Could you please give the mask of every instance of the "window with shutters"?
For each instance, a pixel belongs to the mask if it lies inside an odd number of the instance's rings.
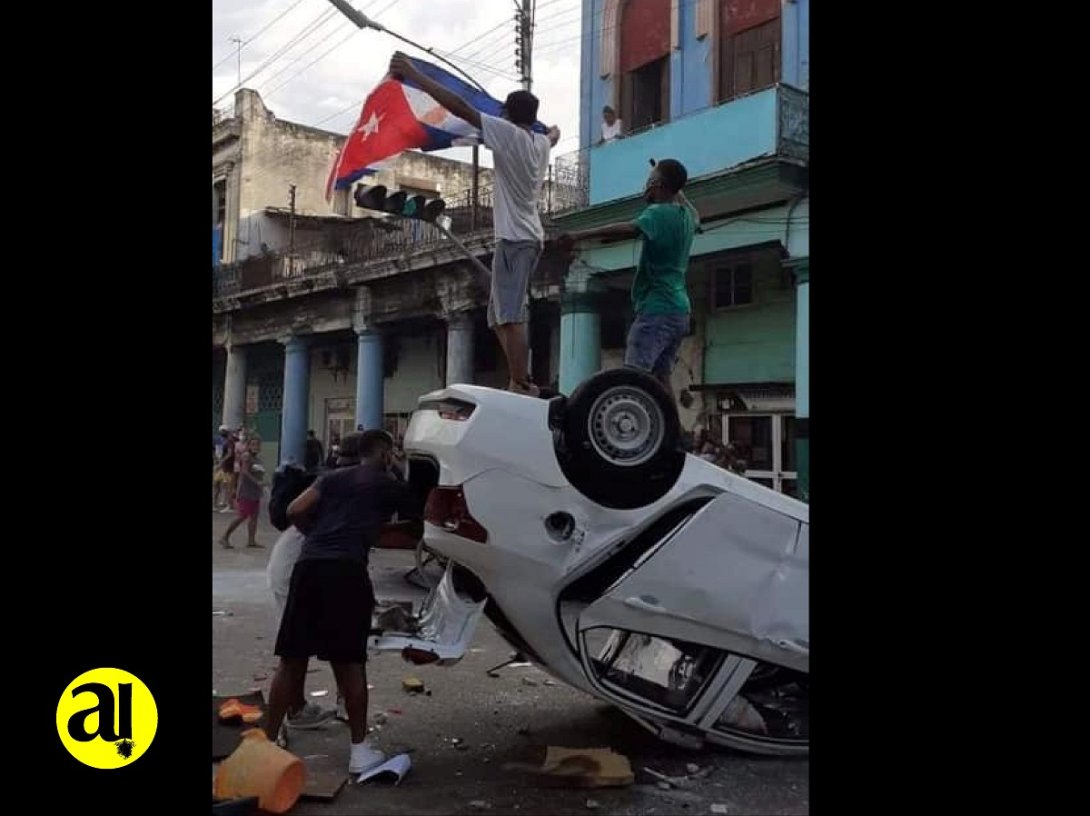
[[[669,119],[670,3],[662,0],[628,0],[622,5],[619,38],[619,99],[620,117],[625,133],[631,133]]]
[[[780,5],[778,0],[760,0],[744,3],[739,0],[723,0],[721,6],[721,20],[719,66],[719,101],[723,102],[774,86],[781,80],[781,26]]]
[[[625,74],[622,81],[621,102],[621,119],[627,132],[634,132],[664,121],[668,118],[669,104],[669,67],[667,58],[662,58]]]

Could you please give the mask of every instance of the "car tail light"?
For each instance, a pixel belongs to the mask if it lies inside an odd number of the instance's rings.
[[[487,531],[470,513],[462,487],[437,487],[430,490],[425,509],[425,517],[426,521],[456,535],[481,543],[487,543],[488,535]]]
[[[437,411],[442,419],[457,421],[465,421],[472,415],[476,406],[471,403],[455,399],[422,402],[418,407],[419,410],[432,410]]]

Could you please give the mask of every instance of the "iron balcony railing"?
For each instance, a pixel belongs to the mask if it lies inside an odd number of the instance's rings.
[[[345,265],[387,260],[412,252],[450,244],[449,239],[433,224],[392,217],[349,220],[323,228],[321,235],[288,249],[252,256],[235,263],[213,265],[213,299],[228,297],[285,281],[320,275]],[[586,206],[589,180],[585,150],[557,158],[545,183],[539,205],[545,224],[558,214]],[[444,215],[450,219],[449,231],[463,239],[490,236],[494,228],[493,207],[493,190],[490,186],[478,189],[475,199],[473,190],[467,190],[448,200]]]

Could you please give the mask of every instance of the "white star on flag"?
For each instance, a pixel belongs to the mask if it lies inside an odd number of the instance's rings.
[[[363,133],[363,138],[364,140],[379,130],[379,124],[382,117],[378,116],[373,112],[371,116],[357,131]]]

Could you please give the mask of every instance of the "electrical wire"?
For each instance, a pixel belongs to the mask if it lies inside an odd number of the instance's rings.
[[[301,4],[305,0],[296,0],[292,5],[263,27],[251,37],[240,43],[235,52],[230,54],[212,67],[213,72],[229,60],[236,57],[249,44],[259,37],[276,23],[290,12]]]

